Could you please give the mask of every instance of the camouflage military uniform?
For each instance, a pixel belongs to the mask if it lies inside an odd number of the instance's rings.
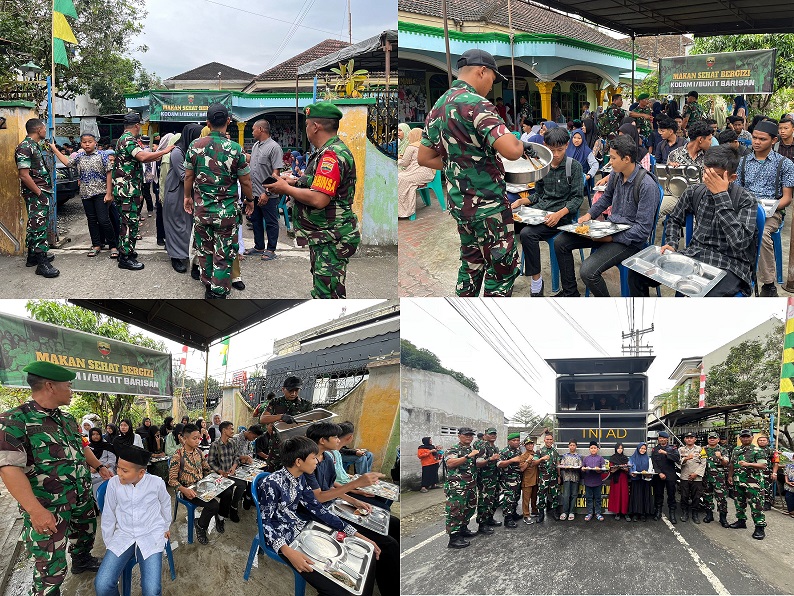
[[[635,118],[639,134],[646,142],[651,136],[653,129],[652,121],[645,118]],[[652,110],[650,106],[643,108],[639,106],[630,111],[650,115],[652,114]]]
[[[34,577],[34,595],[57,594],[67,570],[66,553],[67,539],[72,558],[88,555],[93,547],[96,527],[96,510],[91,488],[91,474],[84,455],[82,437],[77,421],[69,414],[58,409],[46,410],[33,400],[0,414],[0,466],[17,466],[24,469],[34,495],[42,505],[56,517],[57,529],[53,534],[40,534],[34,530],[28,514],[20,507],[23,519],[22,537],[31,556],[35,558]]]
[[[767,463],[767,468],[763,472],[764,486],[763,501],[764,509],[769,509],[773,502],[773,487],[776,480],[772,479],[771,474],[773,463],[774,450],[769,446],[761,448],[764,452]]]
[[[766,526],[765,517],[763,510],[763,495],[764,483],[762,470],[755,468],[738,466],[740,461],[745,461],[751,463],[767,463],[763,449],[751,444],[747,446],[738,446],[734,448],[731,457],[731,462],[733,466],[733,476],[734,498],[737,520],[747,520],[746,509],[748,500],[753,521],[756,526]]]
[[[114,200],[120,214],[119,247],[120,252],[128,256],[135,251],[136,239],[138,234],[140,206],[142,202],[143,166],[135,157],[143,149],[137,140],[129,131],[125,131],[118,140],[115,152],[112,180],[112,187]]]
[[[194,243],[201,273],[201,282],[215,294],[223,296],[231,292],[231,269],[239,250],[238,231],[241,220],[241,207],[238,195],[237,181],[239,177],[251,173],[242,149],[238,143],[227,139],[219,131],[212,131],[209,136],[197,139],[190,145],[185,156],[185,169],[193,171],[194,179]]]
[[[543,511],[547,507],[555,509],[559,506],[559,471],[558,467],[559,461],[559,455],[557,451],[553,446],[550,448],[543,445],[537,452],[537,457],[534,459],[539,459],[547,455],[551,456],[549,460],[541,462],[538,467],[539,471],[538,492],[538,507],[539,511]]]
[[[352,153],[338,136],[334,136],[309,158],[304,174],[298,181],[296,187],[309,188],[329,196],[331,200],[325,208],[317,208],[295,201],[295,229],[298,246],[309,246],[313,287],[311,294],[313,298],[346,298],[346,272],[350,257],[355,253],[361,238],[358,229],[358,220],[352,209],[356,184],[356,166]]]
[[[274,398],[269,402],[264,410],[273,415],[286,414],[293,416],[306,412],[312,409],[312,403],[301,398],[297,398],[293,400],[289,400],[283,395]],[[274,432],[268,457],[268,467],[277,470],[282,467],[281,460],[281,448],[282,442],[277,431]]]
[[[29,169],[29,173],[33,181],[42,192],[38,197],[20,181],[22,197],[25,201],[28,217],[26,232],[26,244],[29,252],[47,252],[49,248],[47,242],[47,223],[49,211],[49,205],[52,195],[51,177],[44,159],[42,146],[28,136],[16,147],[15,154],[17,169]]]
[[[726,496],[727,486],[727,468],[723,460],[727,460],[731,455],[722,447],[719,444],[713,448],[708,446],[704,447],[706,455],[706,472],[703,479],[703,496],[705,500],[707,510],[714,511],[714,502],[716,497],[717,511],[720,513],[727,513],[727,500]],[[715,453],[720,453],[719,457]]]
[[[449,90],[439,98],[428,116],[421,143],[437,152],[444,162],[451,214],[456,220],[461,243],[460,264],[456,289],[457,296],[478,296],[484,283],[484,296],[510,296],[519,271],[511,207],[506,194],[503,163],[493,147],[494,142],[510,132],[494,106],[463,81],[457,79]]]
[[[515,513],[521,494],[521,488],[522,474],[519,463],[513,463],[500,469],[500,506],[506,519],[509,514]],[[513,449],[507,446],[500,451],[500,461],[505,461],[521,455],[520,448]]]
[[[477,516],[476,520],[478,524],[483,524],[495,513],[499,498],[499,471],[496,461],[488,461],[493,455],[500,452],[496,446],[485,440],[479,440],[474,443],[474,448],[480,452],[476,459],[485,459],[487,462],[485,466],[477,468],[477,483],[478,493]]]
[[[687,126],[692,123],[699,120],[705,120],[706,117],[702,108],[697,101],[689,103],[686,103],[682,110],[682,116],[685,120],[689,115],[689,119],[687,122]]]
[[[621,108],[614,104],[610,104],[599,119],[598,124],[601,136],[607,138],[610,133],[617,133],[622,121],[626,115],[626,112]]]
[[[476,510],[477,504],[476,464],[473,458],[467,458],[466,462],[455,468],[447,468],[445,487],[446,503],[445,511],[446,515],[446,530],[449,535],[460,531],[465,527]],[[463,457],[472,452],[474,448],[458,443],[451,448],[445,451],[444,456],[445,460]]]

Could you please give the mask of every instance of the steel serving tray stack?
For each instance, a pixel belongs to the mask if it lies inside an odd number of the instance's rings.
[[[308,426],[316,422],[329,421],[338,415],[327,410],[320,408],[316,408],[304,413],[293,416],[296,422],[294,424],[290,424],[280,421],[274,423],[274,428],[278,433],[282,441],[298,436],[304,436]]]
[[[727,274],[724,270],[698,261],[690,257],[674,252],[661,253],[661,247],[653,245],[646,248],[621,262],[626,267],[676,290],[685,296],[698,297],[705,296]]]

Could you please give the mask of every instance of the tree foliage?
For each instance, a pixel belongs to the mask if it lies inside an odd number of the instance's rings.
[[[538,414],[530,404],[523,404],[511,418],[520,424],[520,426],[532,432],[538,432],[544,428],[552,429],[554,420],[548,416]]]
[[[137,92],[153,86],[162,86],[157,77],[146,72],[139,61],[128,57],[133,51],[147,51],[146,45],[137,46],[132,42],[142,30],[146,15],[145,3],[128,0],[74,0],[78,19],[67,19],[79,44],[66,46],[69,57],[69,67],[56,65],[56,86],[59,96],[70,98],[78,94],[89,93],[99,102],[101,114],[124,112],[123,94]],[[5,52],[0,53],[0,85],[11,83],[15,78],[15,70],[30,60],[49,75],[51,60],[51,2],[32,2],[28,0],[0,0],[0,30],[3,38],[11,42]]]
[[[129,324],[80,307],[62,302],[47,300],[35,300],[27,302],[26,307],[32,318],[38,321],[49,323],[156,350],[166,352],[165,344],[140,333],[134,333],[130,328]],[[96,413],[104,423],[111,422],[116,423],[122,418],[130,416],[138,421],[142,416],[138,407],[134,405],[135,397],[127,395],[116,395],[104,393],[81,393],[76,395],[68,410],[79,419],[87,413]]]
[[[441,362],[437,355],[426,349],[417,347],[408,340],[401,340],[401,364],[410,367],[449,375],[474,392],[478,394],[479,389],[478,385],[474,379],[454,370],[447,369],[441,365]]]

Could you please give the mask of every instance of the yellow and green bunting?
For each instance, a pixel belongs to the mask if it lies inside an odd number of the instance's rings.
[[[792,407],[792,404],[789,393],[794,391],[794,297],[788,297],[785,328],[785,334],[779,393],[779,405],[782,407]]]
[[[221,350],[220,352],[223,357],[222,366],[227,366],[227,359],[229,347],[230,337],[226,336],[221,343]]]
[[[69,66],[65,45],[64,43],[77,44],[77,41],[67,20],[66,17],[77,18],[77,14],[74,7],[73,0],[54,0],[53,11],[52,29],[53,43],[53,62],[65,66]]]

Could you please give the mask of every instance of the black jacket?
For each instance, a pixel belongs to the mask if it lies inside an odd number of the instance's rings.
[[[664,448],[657,444],[652,450],[651,455],[654,471],[658,473],[663,473],[668,476],[674,476],[676,472],[675,464],[679,463],[680,459],[680,455],[676,447],[669,443]],[[662,452],[663,448],[667,453]]]

